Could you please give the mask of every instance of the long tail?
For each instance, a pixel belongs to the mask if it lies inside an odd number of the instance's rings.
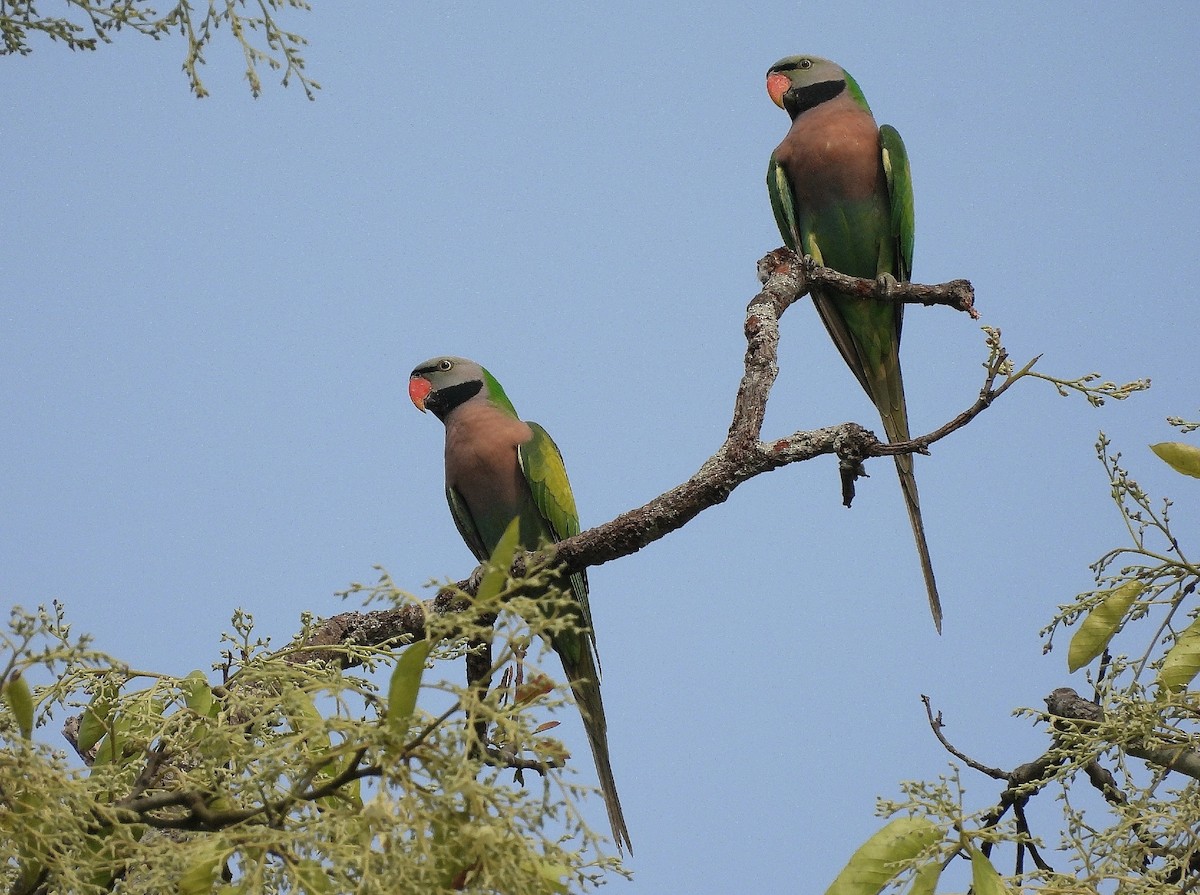
[[[889,442],[906,441],[910,437],[899,356],[900,306],[873,308],[866,303],[813,291],[812,296],[815,307],[843,358],[879,411]],[[895,462],[919,555],[934,623],[939,635],[942,628],[942,612],[922,520],[911,454],[895,455]]]
[[[911,454],[898,454],[894,458],[922,568],[930,609],[937,632],[942,632],[942,610],[923,524],[916,481],[913,468],[913,458]],[[892,366],[883,372],[883,395],[872,395],[880,412],[886,434],[890,442],[904,441],[910,438],[898,356]]]
[[[912,454],[895,455],[896,466],[917,548],[927,591],[930,609],[936,630],[940,634],[942,630],[942,610],[935,580],[920,508],[916,482],[913,470]]]
[[[580,710],[593,756],[614,839],[619,850],[624,846],[632,855],[633,849],[619,799],[611,764],[607,736],[607,726],[592,645],[586,635],[577,635],[578,641],[572,644],[555,645],[570,681],[577,705]],[[571,654],[579,655],[578,661],[572,661]]]

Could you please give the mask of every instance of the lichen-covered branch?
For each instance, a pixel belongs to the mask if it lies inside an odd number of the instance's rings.
[[[851,278],[814,264],[810,258],[800,259],[788,249],[777,249],[759,261],[759,274],[764,289],[748,303],[744,331],[747,344],[743,374],[736,395],[731,423],[726,440],[689,480],[642,506],[557,544],[557,557],[572,570],[600,564],[628,555],[681,527],[704,510],[725,501],[737,486],[757,475],[830,453],[855,469],[863,458],[926,450],[929,445],[964,426],[994,400],[990,379],[976,404],[938,431],[904,443],[885,444],[863,426],[850,422],[763,441],[761,429],[769,396],[778,373],[779,318],[815,284],[831,284],[858,296],[944,305],[974,314],[973,292],[968,281],[958,280],[939,286],[893,283],[886,296],[880,294],[876,281]]]
[[[892,283],[885,289],[875,281],[846,277],[782,248],[769,253],[757,264],[762,290],[748,303],[744,325],[746,344],[744,372],[735,395],[732,418],[725,441],[689,479],[639,507],[555,545],[556,559],[571,570],[580,570],[630,555],[685,525],[703,511],[724,502],[740,484],[760,474],[825,455],[836,455],[845,467],[856,469],[863,459],[905,452],[926,452],[930,445],[970,422],[1012,383],[1008,380],[996,387],[994,379],[1007,361],[996,332],[988,343],[993,352],[989,375],[977,401],[955,419],[931,433],[902,443],[886,444],[864,427],[852,421],[763,441],[761,431],[770,394],[778,374],[779,319],[788,308],[807,293],[812,284],[830,284],[862,297],[951,307],[975,316],[973,291],[968,280],[957,280],[938,286]],[[347,661],[340,644],[376,645],[403,637],[425,637],[424,613],[443,613],[463,608],[463,595],[473,593],[477,575],[420,604],[368,614],[353,612],[338,615],[321,624],[295,655],[295,661],[328,660]],[[526,557],[518,557],[513,573],[521,571]]]

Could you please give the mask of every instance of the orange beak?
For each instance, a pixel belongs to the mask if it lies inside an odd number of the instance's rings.
[[[421,377],[415,376],[409,379],[408,393],[415,407],[422,412],[426,412],[425,402],[432,391],[432,386],[429,381]]]
[[[777,72],[768,75],[766,83],[767,90],[770,97],[775,104],[784,109],[783,96],[791,87],[791,82],[787,75]]]

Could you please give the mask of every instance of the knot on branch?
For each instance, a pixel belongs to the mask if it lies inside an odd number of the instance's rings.
[[[844,507],[850,507],[855,495],[855,482],[860,477],[869,477],[862,462],[867,457],[876,455],[882,444],[874,433],[855,423],[847,423],[840,427],[834,441],[835,453],[839,461],[839,473],[841,481],[842,499]]]
[[[1073,689],[1069,687],[1062,687],[1054,690],[1045,700],[1049,713],[1059,718],[1092,722],[1098,722],[1103,720],[1104,714],[1102,707],[1082,697]]]
[[[747,311],[752,315],[756,305],[768,305],[776,318],[789,306],[809,291],[809,265],[811,259],[801,258],[789,249],[782,247],[769,253],[759,260],[757,267],[758,279],[763,285],[763,290],[750,301]],[[747,323],[747,336],[750,336],[750,319]]]

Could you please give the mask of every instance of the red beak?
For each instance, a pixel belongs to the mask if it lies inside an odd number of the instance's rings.
[[[413,376],[409,381],[408,390],[410,398],[417,409],[422,412],[426,412],[426,400],[432,391],[432,386],[429,381],[421,377]]]
[[[791,86],[790,80],[786,75],[776,72],[767,76],[767,90],[770,97],[775,104],[781,108],[784,108],[783,99],[783,94],[787,92]]]

